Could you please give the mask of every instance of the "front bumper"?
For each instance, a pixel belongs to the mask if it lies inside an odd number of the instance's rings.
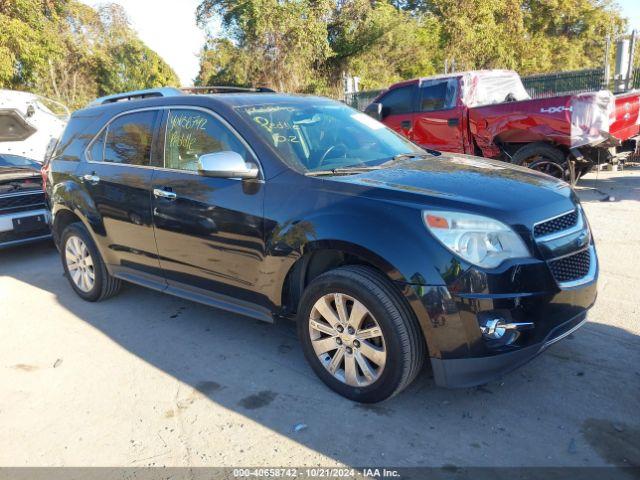
[[[51,234],[49,224],[49,212],[45,209],[38,209],[5,214],[0,215],[0,249],[16,246],[33,242],[45,240],[51,238]],[[14,227],[14,220],[21,220],[28,219],[31,217],[40,217],[45,220],[24,230],[16,230]]]
[[[538,261],[513,266],[496,275],[486,275],[471,268],[461,278],[461,282],[448,286],[427,286],[411,285],[407,296],[421,325],[427,343],[436,385],[448,387],[470,387],[486,383],[522,365],[581,326],[586,320],[587,312],[594,305],[597,295],[598,262],[594,247],[588,249],[592,256],[588,273],[578,282],[556,282],[545,262]],[[481,332],[481,319],[500,318],[507,323],[532,323],[534,327],[517,333],[510,341],[500,342],[486,339]]]
[[[586,311],[565,322],[560,324],[551,330],[543,342],[525,347],[515,351],[507,352],[485,357],[456,359],[444,359],[432,358],[431,362],[435,381],[437,385],[452,388],[466,388],[484,384],[514,370],[528,362],[541,353],[551,345],[571,334],[585,323],[587,315]]]

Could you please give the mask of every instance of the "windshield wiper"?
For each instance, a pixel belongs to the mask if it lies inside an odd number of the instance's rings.
[[[433,150],[428,150],[424,152],[406,153],[396,155],[387,161],[380,165],[383,166],[388,165],[395,162],[406,159],[421,158],[432,157],[441,155],[441,152]]]
[[[381,166],[377,166],[359,167],[348,167],[338,168],[327,170],[309,171],[304,174],[307,176],[325,176],[330,175],[351,174],[360,173],[374,170],[378,170],[382,168]]]
[[[0,169],[6,169],[21,170],[25,170],[35,172],[38,170],[34,167],[23,166],[5,165],[0,165]]]

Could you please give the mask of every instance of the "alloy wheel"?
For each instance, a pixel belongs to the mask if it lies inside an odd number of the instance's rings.
[[[65,247],[65,255],[66,265],[70,276],[76,287],[84,292],[90,292],[93,288],[95,284],[95,270],[93,260],[86,244],[79,236],[73,235],[68,237]]]
[[[384,369],[387,357],[385,341],[381,327],[368,309],[357,299],[341,293],[329,293],[318,299],[311,310],[309,322],[309,332],[313,349],[326,370],[343,383],[353,387],[367,387],[379,379]]]
[[[568,169],[566,164],[563,165],[539,155],[536,155],[526,161],[524,165],[531,169],[563,180],[568,181],[569,177]]]

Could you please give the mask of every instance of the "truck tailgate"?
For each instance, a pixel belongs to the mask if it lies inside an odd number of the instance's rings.
[[[640,90],[629,92],[615,96],[615,118],[610,126],[610,133],[615,137],[623,141],[636,136],[640,133]]]

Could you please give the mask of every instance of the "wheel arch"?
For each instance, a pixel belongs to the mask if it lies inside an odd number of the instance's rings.
[[[310,242],[304,246],[301,256],[289,267],[280,286],[280,294],[281,308],[288,313],[294,313],[297,309],[298,303],[306,286],[315,278],[325,272],[343,265],[366,265],[379,271],[392,282],[406,282],[400,271],[383,258],[366,248],[359,245],[344,241],[323,240]]]

